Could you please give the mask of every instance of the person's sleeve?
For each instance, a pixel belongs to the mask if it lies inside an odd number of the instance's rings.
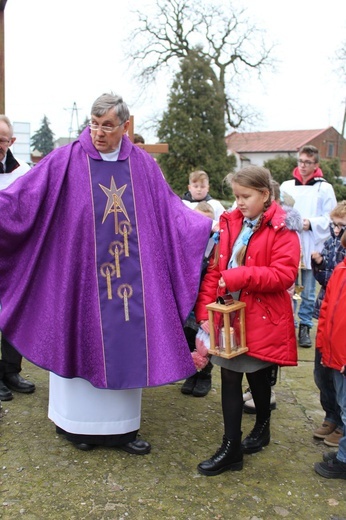
[[[312,217],[309,217],[311,228],[315,238],[315,241],[319,241],[322,237],[326,237],[329,233],[330,213],[335,207],[337,203],[333,187],[328,183],[323,183],[320,190],[323,190],[323,197],[321,201],[321,206],[319,210],[320,215]]]
[[[316,337],[316,348],[320,350],[323,354],[323,345],[324,343],[323,339],[325,331],[326,323],[326,317],[327,309],[330,297],[330,284],[328,284],[326,291],[325,296],[322,302],[319,314],[317,330]]]
[[[220,277],[220,272],[218,266],[214,264],[214,258],[212,257],[205,275],[201,283],[199,293],[194,310],[196,318],[197,324],[202,320],[208,320],[208,312],[205,305],[215,302],[217,296],[218,288],[218,284]]]

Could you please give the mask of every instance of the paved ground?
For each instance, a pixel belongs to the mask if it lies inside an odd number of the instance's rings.
[[[280,518],[310,520],[346,520],[346,481],[325,480],[314,473],[313,463],[320,460],[325,447],[322,442],[313,440],[312,431],[323,419],[312,374],[314,349],[299,349],[299,367],[281,370],[281,378],[276,387],[278,407],[272,414],[272,440],[269,446],[257,454],[245,456],[244,470],[240,472],[227,472],[217,477],[205,477],[197,474],[196,464],[211,455],[219,445],[222,435],[222,421],[220,405],[220,381],[218,369],[214,369],[212,391],[205,399],[181,395],[181,383],[144,391],[141,435],[152,443],[152,454],[138,458],[115,449],[97,449],[91,452],[81,452],[55,433],[54,425],[47,419],[48,379],[45,372],[26,362],[22,373],[37,383],[37,391],[31,396],[16,394],[13,401],[4,403],[0,423],[0,518],[33,520],[44,519],[72,520],[76,519],[109,520],[186,520],[190,519],[241,520],[270,520]],[[243,415],[243,430],[245,435],[250,431],[254,420],[253,416]]]

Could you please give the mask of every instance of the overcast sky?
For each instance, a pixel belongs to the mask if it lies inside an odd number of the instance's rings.
[[[122,61],[124,45],[132,45],[128,39],[132,8],[143,8],[143,1],[133,0],[7,0],[5,11],[5,90],[6,112],[12,121],[30,122],[32,134],[38,129],[45,114],[56,137],[69,136],[69,131],[77,128],[77,112],[71,112],[74,105],[78,108],[79,125],[89,114],[91,104],[99,94],[112,90],[123,95],[135,117],[135,128],[153,141],[155,134],[143,129],[144,123],[150,118],[153,111],[160,113],[165,109],[169,88],[164,82],[151,87],[145,101]],[[280,1],[276,0],[243,0],[241,4],[259,27],[266,28],[268,39],[277,42],[276,54],[279,60],[276,73],[266,73],[261,83],[253,81],[242,89],[241,97],[261,112],[262,120],[250,130],[275,130],[320,129],[332,126],[341,131],[346,98],[346,85],[342,85],[336,72],[335,55],[337,50],[346,39],[346,0],[330,0],[326,3],[307,0]]]

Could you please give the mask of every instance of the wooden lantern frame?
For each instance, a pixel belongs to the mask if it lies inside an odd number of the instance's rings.
[[[229,359],[244,353],[248,351],[246,344],[245,319],[245,309],[246,305],[244,302],[234,301],[234,303],[227,305],[216,303],[206,305],[208,312],[210,332],[210,347],[209,354]],[[240,341],[240,345],[232,345],[230,331],[231,326],[230,321],[230,314],[235,311],[239,311]],[[215,337],[215,323],[214,321],[215,317],[214,312],[220,313],[223,315],[223,319],[225,336],[225,342],[224,349],[221,349],[217,344],[219,340]]]

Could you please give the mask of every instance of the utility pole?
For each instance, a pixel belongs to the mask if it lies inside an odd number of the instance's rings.
[[[76,102],[74,102],[72,108],[66,109],[65,110],[71,111],[71,120],[69,130],[69,141],[70,143],[72,136],[73,131],[75,135],[72,137],[74,138],[78,136],[79,125],[78,112],[80,109],[77,108],[77,106]],[[76,121],[76,126],[74,130],[73,125],[74,117]]]
[[[5,28],[4,19],[4,12],[7,0],[0,0],[0,113],[3,114],[5,113],[5,45],[4,32]]]

